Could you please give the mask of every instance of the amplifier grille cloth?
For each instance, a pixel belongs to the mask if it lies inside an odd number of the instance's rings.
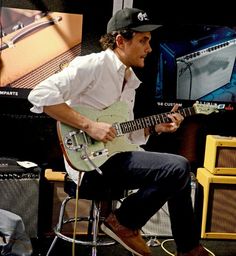
[[[38,215],[39,191],[39,179],[31,179],[26,178],[22,179],[6,179],[0,180],[0,193],[1,197],[0,202],[0,207],[1,209],[10,211],[20,216],[23,221],[25,226],[26,232],[31,238],[36,238],[37,236]]]
[[[16,88],[22,88],[29,89],[33,88],[39,83],[51,75],[55,73],[60,71],[63,67],[64,63],[65,65],[81,53],[81,43],[60,55],[44,64],[44,65],[38,68],[17,80],[11,83],[10,86]]]
[[[216,162],[216,167],[234,168],[236,168],[236,149],[231,147],[218,147],[217,151]]]
[[[231,233],[236,233],[236,184],[217,184],[213,183],[210,188],[210,192],[208,212],[206,230],[206,232],[210,232]]]

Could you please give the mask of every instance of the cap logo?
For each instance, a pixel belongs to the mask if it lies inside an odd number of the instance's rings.
[[[142,13],[140,12],[137,16],[138,20],[141,21],[145,21],[149,20],[148,15],[147,17],[147,13]]]

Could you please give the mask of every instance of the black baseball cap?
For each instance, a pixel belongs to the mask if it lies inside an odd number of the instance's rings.
[[[107,33],[111,33],[113,31],[117,31],[123,29],[130,29],[134,31],[141,32],[149,32],[154,30],[161,26],[162,25],[157,25],[152,22],[145,11],[135,8],[126,8],[119,10],[112,16],[107,25]]]

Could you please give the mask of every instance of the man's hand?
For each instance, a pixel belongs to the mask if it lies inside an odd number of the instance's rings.
[[[109,141],[112,141],[116,136],[116,131],[112,125],[107,123],[101,122],[92,121],[90,120],[88,127],[85,131],[88,135],[98,141],[101,141],[105,143]]]
[[[180,114],[175,112],[178,110],[179,106],[178,104],[175,104],[171,111],[171,114],[168,115],[172,122],[168,123],[162,123],[155,126],[155,129],[157,133],[168,132],[170,132],[171,133],[176,131],[177,130],[184,119],[184,117]]]

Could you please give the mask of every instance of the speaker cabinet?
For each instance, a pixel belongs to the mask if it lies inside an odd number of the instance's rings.
[[[30,238],[38,238],[38,215],[39,193],[39,186],[40,172],[39,167],[28,171],[20,169],[4,170],[4,166],[0,165],[0,208],[14,213],[20,216],[23,221],[25,226],[25,230],[27,234]]]
[[[45,169],[45,177],[48,184],[52,190],[52,200],[50,200],[51,204],[49,207],[52,207],[51,212],[43,218],[49,218],[48,222],[48,226],[44,227],[44,233],[48,235],[54,234],[53,228],[54,229],[58,222],[59,215],[61,206],[63,201],[68,195],[64,191],[64,182],[65,172],[54,171],[51,169]],[[79,216],[89,216],[90,212],[91,202],[90,200],[80,199],[78,205],[78,212]],[[65,210],[65,218],[74,218],[75,216],[76,200],[72,200],[67,203]],[[77,222],[76,231],[77,234],[83,234],[87,232],[88,226],[88,222],[82,221]],[[72,222],[64,226],[63,233],[68,235],[70,234],[72,235],[74,231],[74,223]]]
[[[214,175],[205,168],[198,168],[197,173],[197,179],[199,183],[203,188],[203,207],[202,212],[201,235],[202,238],[229,239],[236,239],[236,176],[232,176]]]
[[[215,135],[207,135],[206,142],[205,150],[204,167],[214,174],[225,175],[236,175],[236,138],[234,137],[227,137]]]
[[[145,236],[155,236],[172,237],[172,235],[171,224],[169,214],[168,205],[166,202],[159,211],[151,217],[149,221],[142,227],[142,230]],[[196,194],[195,196],[196,190],[196,181],[194,176],[192,176],[191,189],[191,195],[193,206],[194,208],[195,206],[195,200]]]

